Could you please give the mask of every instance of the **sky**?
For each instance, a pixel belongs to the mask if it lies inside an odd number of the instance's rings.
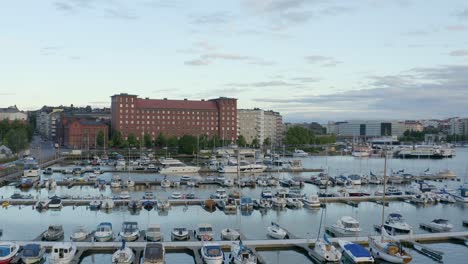
[[[23,110],[35,110],[45,105],[110,106],[110,95],[123,92],[136,94],[141,97],[197,100],[226,96],[238,98],[238,108],[260,108],[280,111],[286,121],[303,122],[355,119],[421,119],[468,115],[468,2],[464,0],[362,0],[344,1],[322,0],[120,0],[17,0],[0,2],[0,107],[16,105]]]

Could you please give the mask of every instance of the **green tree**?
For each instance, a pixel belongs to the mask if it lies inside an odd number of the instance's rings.
[[[105,140],[105,136],[103,131],[101,130],[97,133],[96,140],[97,146],[102,147],[104,146]]]
[[[12,151],[16,153],[21,150],[25,149],[28,145],[29,142],[27,133],[26,128],[18,128],[16,129],[10,129],[6,134],[3,141],[4,141],[5,145],[11,149]]]
[[[209,148],[211,148],[220,147],[222,144],[219,136],[217,135],[213,135],[213,136],[209,142]]]
[[[122,147],[123,143],[124,143],[123,140],[121,132],[116,130],[117,131],[114,131],[112,135],[112,139],[111,139],[113,144],[112,145],[117,148]]]
[[[251,143],[252,147],[259,147],[259,141],[256,137],[255,139],[253,139]]]
[[[197,138],[193,136],[189,135],[185,135],[180,138],[178,143],[179,149],[179,153],[188,154],[194,154],[197,150]]]
[[[173,148],[178,146],[178,138],[175,136],[173,136],[169,138],[167,142],[168,147],[169,147]]]
[[[144,134],[144,144],[146,148],[151,148],[153,147],[153,143],[151,138],[149,134],[145,133],[147,134]]]
[[[286,134],[285,141],[286,144],[291,145],[301,145],[308,144],[312,141],[313,137],[313,135],[310,130],[300,126],[294,126],[289,128]]]
[[[132,133],[130,134],[129,134],[127,138],[127,142],[129,147],[134,147],[138,145],[138,142],[136,136]]]
[[[264,139],[263,146],[267,147],[271,145],[271,139],[268,137]]]
[[[241,147],[242,147],[246,146],[247,142],[246,144],[246,140],[244,136],[243,135],[239,135],[238,139],[237,140],[237,145]]]
[[[161,148],[166,146],[167,144],[167,139],[162,132],[160,132],[157,137],[155,142],[156,146],[160,147]]]

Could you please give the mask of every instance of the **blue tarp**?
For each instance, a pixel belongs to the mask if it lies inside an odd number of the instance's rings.
[[[351,243],[353,244],[348,244],[344,246],[346,250],[350,251],[353,256],[358,257],[370,257],[371,255],[365,248],[357,244]]]
[[[36,244],[29,244],[25,246],[23,250],[23,256],[28,257],[34,257],[38,256],[40,251],[41,251],[40,245]]]
[[[10,248],[8,247],[0,247],[0,257],[4,257],[9,255],[10,253]]]

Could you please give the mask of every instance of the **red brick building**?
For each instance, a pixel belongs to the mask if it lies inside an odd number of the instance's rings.
[[[184,135],[206,135],[209,137],[216,135],[223,139],[233,141],[237,140],[237,99],[221,97],[216,99],[196,101],[192,100],[176,100],[139,98],[135,95],[123,94],[119,94],[111,97],[111,125],[113,130],[120,131],[125,138],[132,133],[139,139],[142,134],[149,134],[154,140],[161,133],[167,136],[175,136],[180,137]]]
[[[102,131],[104,134],[104,143],[107,147],[108,144],[107,139],[108,141],[109,128],[108,124],[98,120],[93,119],[71,118],[62,118],[62,144],[70,148],[75,149],[91,149],[96,148],[97,144],[97,137],[99,132]]]

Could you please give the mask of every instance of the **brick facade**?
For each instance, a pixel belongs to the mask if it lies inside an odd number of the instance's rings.
[[[108,143],[109,126],[103,122],[89,119],[71,118],[62,118],[62,144],[70,148],[75,149],[91,149],[96,148],[97,136],[100,131],[103,131],[104,135],[105,144],[107,147]]]

